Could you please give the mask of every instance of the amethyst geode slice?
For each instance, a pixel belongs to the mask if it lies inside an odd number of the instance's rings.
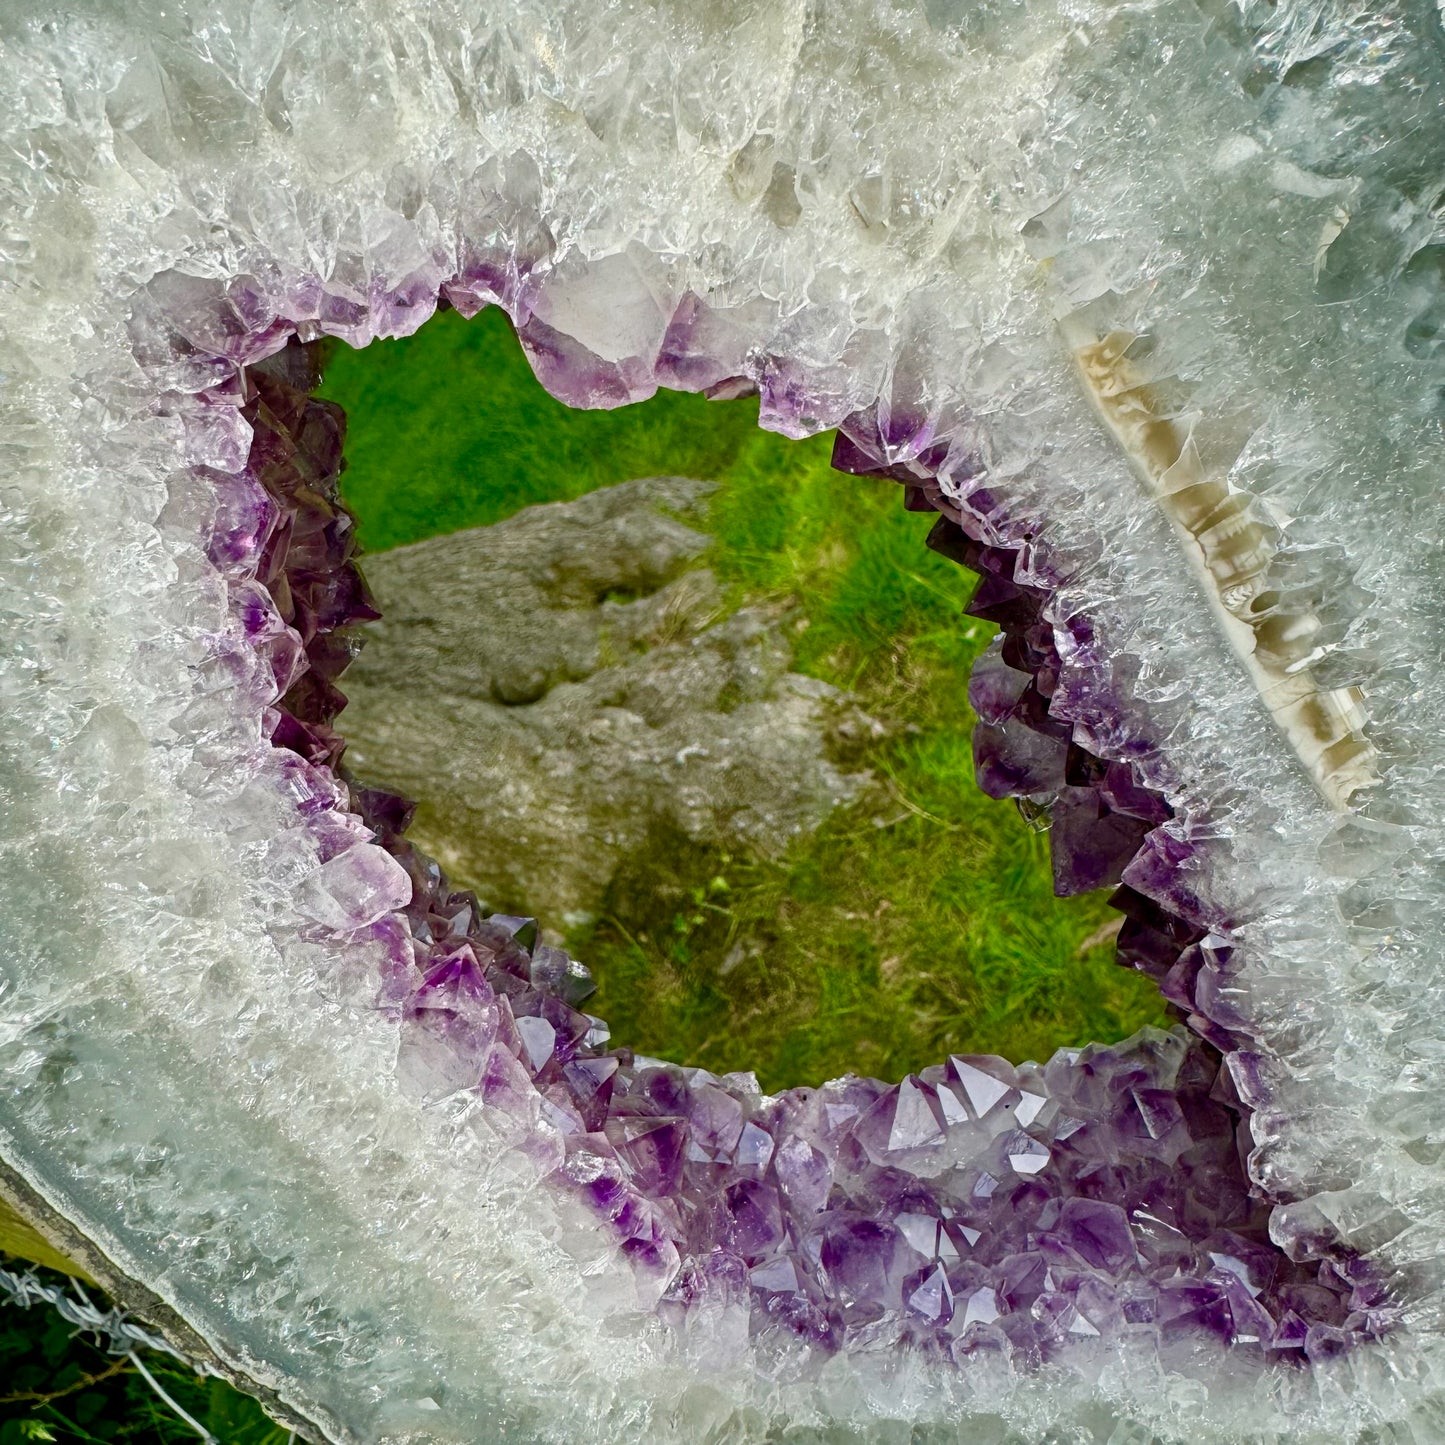
[[[1435,1442],[1445,1400],[1441,816],[1440,187],[1445,74],[1438,7],[1279,3],[651,5],[519,1],[465,16],[421,0],[277,6],[208,2],[3,19],[0,288],[5,477],[0,486],[0,846],[0,1161],[5,1192],[88,1241],[88,1267],[319,1441],[830,1439]],[[574,405],[621,405],[664,385],[761,399],[761,424],[796,436],[838,427],[842,466],[896,476],[942,520],[936,542],[982,575],[974,607],[1005,630],[975,679],[984,784],[1050,813],[1060,886],[1118,885],[1122,960],[1158,977],[1179,1029],[1029,1070],[962,1058],[893,1086],[854,1081],[778,1097],[610,1050],[570,961],[476,911],[405,845],[401,803],[350,791],[334,724],[350,623],[370,608],[333,493],[339,419],[307,400],[287,339],[366,341],[414,331],[442,297],[463,311],[501,303],[553,394]]]
[[[1272,1240],[1270,1199],[1247,1175],[1251,1105],[1262,1102],[1249,1021],[1228,1003],[1231,950],[1227,925],[1120,885],[1119,961],[1153,976],[1190,1032],[1148,1030],[1119,1045],[1060,1051],[1045,1067],[961,1055],[892,1086],[856,1077],[764,1097],[750,1075],[718,1076],[609,1048],[606,1024],[579,1009],[592,989],[586,968],[538,941],[533,920],[482,916],[473,895],[452,891],[439,867],[404,840],[411,805],[353,780],[350,804],[412,881],[378,1002],[400,1018],[399,1080],[425,1103],[470,1091],[508,1119],[517,1141],[537,1158],[544,1184],[577,1193],[638,1269],[640,1289],[680,1328],[706,1306],[747,1300],[753,1340],[800,1340],[830,1350],[919,1346],[960,1362],[981,1351],[1005,1351],[1018,1369],[1042,1364],[1074,1341],[1128,1332],[1168,1355],[1207,1337],[1267,1359],[1328,1358],[1394,1318],[1376,1270],[1329,1231]],[[967,612],[1003,629],[972,678],[979,780],[994,796],[1049,799],[1056,891],[1065,895],[1122,883],[1147,836],[1174,812],[1124,761],[1107,762],[1079,746],[1049,706],[1061,673],[1044,588],[1014,581],[1018,549],[986,545],[967,531],[975,516],[925,484],[921,467],[901,470],[910,507],[941,512],[928,544],[981,576]],[[295,344],[244,373],[254,439],[248,469],[274,506],[258,571],[272,595],[287,638],[273,741],[322,771],[340,762],[338,677],[353,649],[347,627],[375,616],[353,558],[350,523],[336,496],[342,420],[335,405],[307,399],[308,350]],[[877,438],[869,458],[855,420],[840,435],[835,462],[865,475],[893,475]],[[1143,886],[1162,893],[1157,862]]]

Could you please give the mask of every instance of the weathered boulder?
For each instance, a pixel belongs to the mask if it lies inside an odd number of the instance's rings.
[[[532,911],[553,928],[579,921],[597,907],[620,864],[663,828],[695,842],[773,853],[857,794],[869,776],[838,765],[829,738],[879,735],[882,729],[830,685],[791,671],[790,617],[785,605],[728,607],[714,573],[700,563],[711,539],[697,528],[713,483],[653,477],[602,489],[576,501],[530,507],[508,520],[368,557],[364,568],[384,614],[346,678],[348,761],[358,775],[421,800],[411,837],[494,907]]]

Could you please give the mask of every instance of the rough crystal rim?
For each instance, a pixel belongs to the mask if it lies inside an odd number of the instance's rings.
[[[1133,577],[1088,569],[1097,526],[1067,556],[1060,616],[1094,615],[1106,638],[1065,637],[1082,700],[1075,728],[1108,731],[1109,709],[1087,710],[1090,687],[1139,701],[1119,744],[1147,708],[1165,746],[1141,760],[1167,793],[1212,800],[1216,836],[1187,811],[1167,831],[1199,852],[1198,887],[1237,917],[1249,1003],[1281,1054],[1268,1079],[1279,1107],[1255,1114],[1259,1174],[1399,1269],[1414,1337],[1354,1352],[1287,1400],[1224,1379],[1193,1395],[1178,1377],[1108,1374],[1096,1386],[957,1397],[934,1376],[881,1377],[854,1361],[825,1397],[756,1407],[799,1420],[976,1417],[995,1399],[1026,1438],[1106,1409],[1176,1436],[1265,1433],[1334,1441],[1379,1420],[1432,1439],[1439,1373],[1438,1192],[1431,1142],[1436,1001],[1431,943],[1416,930],[1438,892],[1433,763],[1441,696],[1438,610],[1429,597],[1427,465],[1420,447],[1427,370],[1388,348],[1420,303],[1386,263],[1366,306],[1337,262],[1403,221],[1401,260],[1426,241],[1431,215],[1400,155],[1401,134],[1438,134],[1437,15],[1426,5],[1357,19],[1337,6],[1136,11],[1033,12],[1014,51],[986,49],[960,89],[955,42],[893,6],[810,30],[799,11],[713,44],[661,8],[654,71],[636,70],[646,124],[615,207],[597,204],[594,134],[608,166],[619,157],[613,75],[569,46],[578,14],[517,2],[524,38],[427,26],[405,5],[306,18],[278,37],[266,19],[195,32],[169,8],[145,31],[95,13],[7,31],[16,94],[3,169],[40,244],[6,249],[4,308],[15,335],[20,511],[15,617],[20,829],[50,897],[4,880],[23,949],[45,916],[41,979],[23,951],[12,964],[29,1029],[87,998],[187,1020],[197,1079],[242,1076],[207,977],[229,970],[279,1008],[273,961],[310,980],[341,953],[304,932],[289,891],[318,861],[281,817],[267,847],[220,835],[213,805],[248,767],[257,799],[288,784],[258,756],[254,681],[192,548],[181,456],[234,472],[247,439],[197,395],[227,370],[157,353],[166,399],[129,364],[118,318],[136,283],[171,263],[206,278],[261,276],[234,289],[242,311],[312,317],[363,334],[407,328],[441,279],[481,258],[521,294],[563,293],[605,256],[642,325],[689,283],[739,314],[704,317],[723,334],[698,357],[752,349],[776,426],[831,425],[864,403],[845,378],[952,439],[969,434],[1020,518],[1084,510],[1104,527],[1133,525],[1110,502],[1118,472],[1084,429],[1039,341],[1039,301],[1018,240],[1055,271],[1064,303],[1092,302],[1101,233],[1111,275],[1138,289],[1123,307],[1211,373],[1271,394],[1270,347],[1222,287],[1185,296],[1198,278],[1248,281],[1230,232],[1171,234],[1161,158],[1193,175],[1206,205],[1281,206],[1283,227],[1240,231],[1269,249],[1285,305],[1306,298],[1305,345],[1342,347],[1338,373],[1312,376],[1297,427],[1268,426],[1250,467],[1271,475],[1354,462],[1369,483],[1292,530],[1303,585],[1329,589],[1342,673],[1366,666],[1383,784],[1363,815],[1330,820],[1294,784],[1226,679],[1193,666],[1208,648],[1141,623],[1115,588],[1180,599],[1135,546]],[[43,1124],[44,1097],[15,1060],[4,1149],[115,1246],[122,1213],[137,1273],[160,1277],[150,1228],[159,1191],[148,1173],[117,1184]],[[356,1218],[393,1216],[327,1140],[342,1137],[368,1158],[331,1086],[389,1119],[390,1105],[368,1079],[376,1038],[332,1050],[317,1011],[290,1020],[314,1054],[307,1094],[269,1115],[268,1166],[300,1178],[283,1145],[292,1120],[322,1121],[310,1147],[352,1191]],[[206,967],[154,946],[133,843],[108,812],[128,804],[175,841],[180,879],[204,860],[250,912],[223,930],[205,909],[183,910]],[[873,161],[913,182],[911,133],[977,91],[988,101],[979,139],[1005,138],[1010,155],[954,173],[999,179],[1000,213],[912,191],[905,219]],[[809,79],[868,46],[917,87],[874,136],[848,135],[830,174],[809,163],[799,124],[841,107]],[[749,173],[736,167],[737,205],[706,198],[764,120],[779,136],[763,155],[820,190],[758,263]],[[993,374],[992,402],[1023,407],[1021,426],[976,426],[953,408],[977,355],[952,343],[962,334],[1020,338],[1033,386]],[[1163,106],[1116,86],[1101,109],[1069,85],[1062,40],[1079,28],[1097,43],[1083,61],[1156,59]],[[595,1379],[660,1413],[674,1397],[639,1365],[646,1347],[584,1332],[567,1343]],[[220,1338],[235,1341],[244,1281],[217,1318],[211,1258],[188,1245],[163,1287]],[[455,1300],[420,1288],[425,1264],[386,1275],[387,1303],[418,1323],[412,1356],[424,1356],[456,1318]],[[26,835],[35,791],[66,781],[46,802],[88,851],[88,893],[58,859],[52,835]],[[1072,230],[1048,143],[1073,122],[1108,140],[1071,187]],[[962,215],[976,219],[1000,264],[966,278],[945,246]],[[1324,275],[1310,276],[1317,225],[1368,164],[1350,224],[1332,223]],[[1083,483],[1044,463],[1028,408],[1055,421]],[[712,54],[720,134],[699,128],[695,60]],[[885,271],[917,290],[861,317],[849,307]],[[449,1163],[424,1117],[408,1142],[438,1188]],[[368,1360],[403,1403],[426,1388],[382,1349]],[[1381,505],[1400,529],[1390,550],[1353,548]],[[1151,646],[1193,675],[1207,705],[1179,703],[1177,670],[1149,668]],[[647,384],[648,366],[614,353],[606,372],[623,392]],[[1359,399],[1400,426],[1344,435]],[[1159,149],[1176,97],[1194,102],[1178,148]],[[353,1279],[380,1277],[342,1227]],[[516,1297],[491,1294],[487,1314],[517,1325]],[[197,1219],[192,1195],[169,1199],[169,1226]],[[583,1424],[577,1401],[550,1399],[547,1418]],[[507,1237],[482,1233],[495,1257],[521,1267]],[[215,1104],[242,1153],[248,1120]],[[341,1308],[360,1301],[311,1258]],[[757,295],[782,296],[786,315],[746,311]],[[517,1339],[501,1328],[493,1358],[517,1361]],[[228,1238],[225,1218],[199,1225],[207,1242]],[[1377,167],[1363,144],[1382,134],[1390,147]],[[388,1416],[393,1435],[436,1418]],[[204,1099],[169,1114],[181,1134]],[[1115,186],[1127,159],[1147,184]],[[841,269],[797,278],[821,254]],[[480,1284],[453,1250],[454,1278]]]
[[[413,889],[404,943],[396,939],[380,1002],[398,1011],[403,1031],[426,1040],[420,1089],[438,1098],[466,1085],[469,1058],[477,1090],[490,1105],[527,1118],[527,1075],[539,1096],[542,1114],[534,1107],[516,1142],[543,1161],[542,1172],[579,1192],[617,1234],[640,1279],[642,1297],[683,1323],[690,1312],[737,1292],[742,1268],[754,1297],[754,1319],[779,1321],[813,1344],[840,1349],[853,1314],[875,1288],[881,1304],[890,1286],[844,1284],[852,1255],[826,1231],[813,1266],[822,1270],[809,1293],[799,1259],[773,1253],[780,1219],[768,1224],[763,1181],[776,1150],[780,1158],[797,1147],[823,1160],[802,1136],[779,1131],[785,1115],[765,1112],[781,1101],[761,1098],[749,1076],[717,1077],[606,1050],[607,1030],[567,1005],[577,1003],[578,970],[557,950],[538,948],[526,919],[483,922],[470,895],[452,893],[437,869],[400,836],[410,812],[402,801],[352,784],[349,801],[391,855],[404,864]],[[1048,715],[1061,661],[1047,620],[1050,589],[1013,580],[1027,535],[1010,547],[986,546],[977,535],[985,525],[999,526],[992,518],[940,489],[927,452],[903,457],[881,435],[874,414],[846,418],[840,430],[834,464],[842,469],[902,481],[912,509],[941,513],[929,545],[981,575],[970,612],[1005,628],[999,659],[1021,681],[1003,686],[992,669],[975,678],[972,690],[982,719],[979,758],[998,796],[1060,793],[1058,832],[1087,854],[1091,837],[1104,836],[1102,872],[1079,875],[1066,846],[1059,884],[1065,892],[1131,879],[1147,892],[1125,886],[1117,899],[1129,918],[1120,945],[1121,960],[1151,972],[1218,1065],[1227,1059],[1211,1093],[1239,1115],[1244,1138],[1254,1109],[1268,1104],[1257,1044],[1246,1018],[1227,1002],[1230,952],[1229,922],[1196,907],[1171,914],[1180,866],[1189,850],[1142,846],[1174,813],[1122,757],[1110,764],[1072,742],[1072,726]],[[1133,1045],[1142,1064],[1153,1044],[1129,1040],[1117,1049],[1061,1053],[1044,1073],[1021,1076],[1001,1060],[954,1059],[937,1078],[911,1076],[895,1088],[840,1080],[837,1107],[866,1122],[877,1117],[894,1169],[924,1163],[903,1217],[905,1232],[931,1216],[935,1221],[933,1253],[902,1281],[903,1339],[927,1345],[926,1329],[946,1327],[958,1315],[966,1334],[952,1352],[961,1361],[982,1349],[1022,1349],[1021,1364],[1049,1358],[1038,1343],[988,1331],[1010,1309],[996,1283],[978,1285],[964,1300],[950,1283],[946,1266],[977,1245],[982,1232],[917,1193],[938,1169],[927,1156],[938,1153],[952,1127],[976,1119],[981,1125],[1001,1103],[1017,1113],[1015,1175],[1041,1183],[1051,1151],[1030,1129],[1046,1109],[1051,1117],[1070,1065],[1086,1067],[1091,1076],[1113,1055],[1126,1057]],[[1292,1258],[1326,1272],[1297,1297],[1304,1315],[1276,1303],[1273,1317],[1257,1301],[1276,1268],[1220,1237],[1209,1279],[1181,1277],[1159,1299],[1175,1314],[1167,1323],[1257,1346],[1276,1361],[1303,1350],[1313,1360],[1332,1358],[1354,1340],[1377,1338],[1394,1318],[1370,1266],[1325,1231],[1301,1240]],[[351,654],[341,637],[347,624],[376,614],[354,571],[349,543],[335,551],[334,575],[351,579],[340,585],[335,621],[318,623],[314,604],[307,618],[308,641],[272,621],[248,624],[267,652],[283,651],[271,737],[278,745],[328,772],[339,764],[344,743],[332,724],[345,701],[334,685]],[[708,1264],[708,1234],[690,1241],[673,1202],[684,1147],[738,1170],[717,1240],[736,1244],[739,1229],[769,1236],[733,1266]],[[1059,1201],[1063,1229],[1082,1241],[1067,1252],[1098,1270],[1123,1268],[1138,1246],[1123,1211],[1113,1202],[1075,1193]],[[569,1135],[596,1131],[598,1120],[587,1121],[575,1112],[599,1105],[631,1077],[645,1094],[671,1088],[676,1102],[635,1116],[625,1109],[599,1154],[589,1147],[572,1152]],[[250,409],[287,384],[304,381],[305,361],[286,352],[250,368],[243,397]],[[1060,1295],[1058,1324],[1074,1343],[1097,1338],[1112,1305]],[[730,1096],[745,1106],[735,1128],[698,1132],[698,1098]],[[1165,1105],[1167,1087],[1129,1095],[1152,1136],[1174,1128]],[[1353,1313],[1311,1320],[1309,1290],[1330,1299],[1330,1282],[1342,1283],[1358,1302]],[[1010,768],[1008,726],[1021,727],[1049,750]],[[1123,1304],[1125,1326],[1159,1320],[1159,1302],[1137,1292]],[[863,1253],[887,1253],[877,1224],[860,1215],[850,1228],[874,1231]],[[819,1313],[815,1299],[842,1291],[843,1317]],[[738,395],[753,383],[735,376],[709,388],[713,395]],[[277,562],[260,563],[288,601],[294,591]],[[1135,1203],[1134,1215],[1166,1228],[1162,1207]],[[543,1083],[560,1060],[571,1096]],[[561,1130],[567,1151],[554,1160],[549,1123]],[[321,668],[320,684],[306,674],[308,648]],[[1062,1139],[1078,1131],[1083,1121],[1064,1116]],[[1036,580],[1048,568],[1037,552],[1030,558]],[[1036,1258],[1051,1279],[1048,1244]],[[1083,619],[1070,619],[1075,639],[1088,628]],[[291,424],[298,439],[305,429],[304,412]],[[660,1155],[657,1139],[679,1133]],[[1130,824],[1121,835],[1108,819]],[[307,572],[306,585],[315,591],[317,576]],[[439,1040],[451,1064],[438,1061]]]

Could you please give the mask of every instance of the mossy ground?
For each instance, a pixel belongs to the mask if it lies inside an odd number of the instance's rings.
[[[609,413],[570,411],[543,392],[499,311],[468,320],[443,313],[412,338],[330,355],[323,391],[350,416],[343,490],[372,551],[499,520],[526,504],[565,499],[638,475],[681,474],[721,480],[711,511],[712,565],[736,597],[788,599],[802,613],[795,667],[853,692],[889,733],[860,760],[879,778],[871,792],[775,859],[727,856],[662,837],[618,877],[601,920],[567,939],[601,985],[589,1007],[611,1023],[615,1044],[716,1069],[754,1068],[765,1088],[816,1082],[851,1070],[895,1079],[956,1049],[1044,1059],[1058,1047],[1121,1037],[1163,1016],[1156,990],[1114,964],[1104,898],[1053,899],[1045,837],[1031,831],[1010,805],[985,798],[973,783],[966,675],[993,630],[960,614],[974,579],[923,547],[931,519],[904,512],[897,485],[844,476],[829,468],[830,436],[798,443],[758,430],[756,401],[713,403],[673,392]]]

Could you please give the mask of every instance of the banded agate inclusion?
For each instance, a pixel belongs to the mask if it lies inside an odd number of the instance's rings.
[[[1140,9],[516,5],[483,18],[417,5],[172,10],[6,22],[6,351],[4,1016],[0,1142],[6,1186],[92,1273],[316,1440],[809,1438],[1428,1440],[1440,1438],[1438,1018],[1439,496],[1431,463],[1439,420],[1441,30],[1438,12],[1176,4]],[[405,843],[401,802],[351,787],[336,768],[348,626],[369,610],[334,493],[339,419],[308,399],[302,342],[407,334],[438,304],[505,306],[543,382],[571,405],[619,406],[663,386],[761,398],[762,424],[796,435],[838,427],[840,466],[899,479],[906,504],[938,512],[935,545],[982,575],[973,610],[1005,627],[975,678],[980,779],[994,792],[1051,800],[1062,888],[1119,881],[1124,960],[1153,973],[1181,1027],[1023,1070],[957,1057],[893,1086],[858,1080],[762,1099],[746,1075],[715,1079],[613,1051],[585,1010],[582,973],[513,920],[485,920]]]

